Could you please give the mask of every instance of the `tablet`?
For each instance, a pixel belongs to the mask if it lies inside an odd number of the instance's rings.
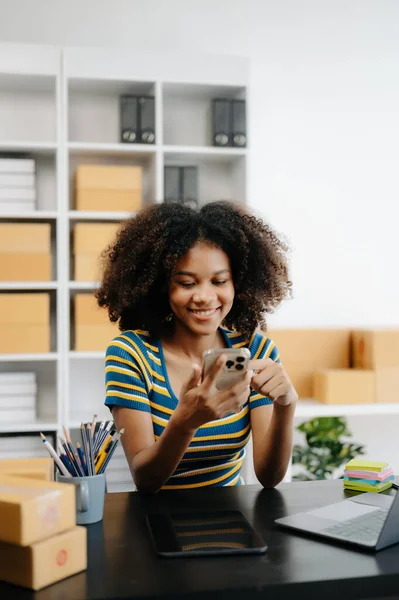
[[[146,519],[153,544],[158,555],[166,557],[199,556],[247,554],[260,554],[266,552],[267,546],[260,536],[252,527],[240,511],[213,511],[199,512],[154,513],[147,515]]]

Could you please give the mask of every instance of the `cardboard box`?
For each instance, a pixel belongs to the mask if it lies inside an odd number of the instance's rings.
[[[376,402],[381,403],[399,403],[399,367],[378,367],[375,372],[376,374]]]
[[[329,369],[345,369],[350,367],[350,329],[275,329],[266,334],[272,339],[278,348],[283,365],[300,398],[313,398],[313,373],[318,370]]]
[[[320,402],[327,404],[369,404],[375,402],[376,394],[376,380],[374,371],[349,369],[338,369],[336,370],[327,370],[319,371],[314,373],[314,398]]]
[[[71,485],[8,475],[0,473],[0,541],[26,546],[76,526],[75,487]]]
[[[116,211],[131,212],[140,209],[142,205],[142,167],[134,166],[85,165],[79,165],[76,171],[75,182],[75,210],[100,211]]]
[[[44,458],[0,459],[0,473],[22,477],[30,477],[36,479],[42,479],[48,481],[54,481],[54,461],[50,458]]]
[[[51,231],[50,224],[44,223],[31,224],[29,223],[0,223],[0,253],[39,253],[50,254],[51,250]]]
[[[77,281],[98,281],[100,278],[100,258],[101,254],[115,238],[117,233],[121,226],[116,223],[109,224],[87,223],[79,223],[74,227],[73,234],[74,270],[74,279]]]
[[[40,589],[86,569],[87,565],[87,530],[83,527],[76,526],[71,529],[48,539],[24,547],[16,545],[0,542],[0,580],[35,590]]]
[[[118,326],[110,322],[107,311],[98,307],[95,297],[90,294],[76,294],[74,306],[74,321],[75,325],[74,332],[74,349],[77,351],[105,351],[110,341],[120,333]]]
[[[352,363],[355,368],[366,369],[374,369],[378,367],[399,367],[399,329],[372,329],[368,330],[354,330],[352,333]]]
[[[18,282],[23,281],[51,281],[51,255],[43,253],[28,253],[0,252],[0,281]]]
[[[25,353],[50,352],[50,327],[49,322],[50,298],[48,293],[0,293],[0,353]]]

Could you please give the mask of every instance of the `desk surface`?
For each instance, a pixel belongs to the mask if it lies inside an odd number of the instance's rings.
[[[0,583],[0,598],[7,600],[52,600],[159,599],[178,600],[189,598],[194,600],[223,598],[234,599],[283,598],[372,598],[399,595],[399,544],[375,554],[369,554],[326,543],[280,529],[273,523],[275,518],[337,501],[353,493],[342,491],[342,481],[325,481],[321,482],[282,484],[275,490],[264,490],[257,486],[205,489],[193,491],[166,491],[152,497],[131,493],[107,494],[103,523],[88,526],[88,570],[36,593]],[[268,546],[268,554],[257,556],[235,556],[195,558],[158,558],[153,551],[146,529],[145,514],[159,510],[183,509],[239,509],[263,536]]]

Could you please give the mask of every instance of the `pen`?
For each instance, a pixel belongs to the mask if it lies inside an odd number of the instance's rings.
[[[74,466],[77,471],[78,475],[84,476],[84,473],[80,465],[70,438],[68,430],[64,427],[63,429],[64,431],[66,442],[66,450],[69,449],[69,453],[70,459],[72,462]]]
[[[90,463],[88,447],[86,435],[86,430],[83,423],[82,422],[80,427],[82,442],[86,465],[87,475],[92,475],[93,473],[90,467]]]
[[[58,468],[62,474],[68,477],[72,476],[71,475],[51,445],[47,440],[45,436],[40,431],[40,435],[47,450],[50,455],[53,459]]]
[[[124,428],[123,430],[122,428],[120,432],[116,434],[116,438],[113,444],[108,453],[108,455],[98,472],[98,474],[102,474],[105,470],[117,446],[120,439],[120,438],[124,432]]]
[[[76,446],[78,455],[80,462],[81,467],[85,475],[88,475],[87,468],[85,462],[84,454],[80,445],[78,441],[76,444]]]

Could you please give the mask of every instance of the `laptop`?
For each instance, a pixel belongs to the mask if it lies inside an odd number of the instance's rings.
[[[332,540],[367,550],[378,551],[399,542],[399,495],[397,491],[395,496],[368,492],[323,507],[281,518],[275,520],[276,524],[282,527],[307,533],[323,538],[327,541]]]

